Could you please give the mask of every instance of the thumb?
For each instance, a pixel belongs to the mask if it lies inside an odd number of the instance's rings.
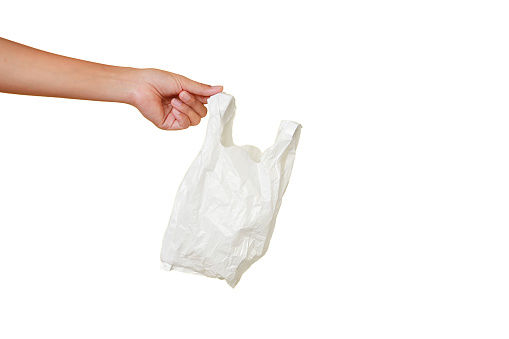
[[[218,93],[222,92],[223,88],[222,86],[212,86],[200,83],[187,78],[180,75],[179,79],[183,89],[193,94],[204,96],[211,96]]]

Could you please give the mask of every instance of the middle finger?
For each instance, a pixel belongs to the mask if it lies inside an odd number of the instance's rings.
[[[186,104],[202,117],[205,117],[207,113],[207,109],[202,102],[199,101],[195,96],[190,93],[186,91],[183,91],[179,93],[179,98]]]

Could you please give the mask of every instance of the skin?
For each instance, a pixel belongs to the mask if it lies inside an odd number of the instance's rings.
[[[198,125],[207,112],[205,105],[209,97],[222,91],[222,86],[211,86],[194,81],[180,75],[156,69],[141,69],[100,64],[53,54],[0,38],[0,92],[16,94],[126,103],[135,107],[157,127],[166,130],[178,130]]]

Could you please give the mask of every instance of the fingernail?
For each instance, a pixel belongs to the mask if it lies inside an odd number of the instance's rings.
[[[182,102],[181,101],[177,99],[173,99],[172,105],[173,104],[175,106],[181,106]]]
[[[180,96],[182,100],[187,101],[189,101],[191,99],[190,95],[186,92],[182,92]]]
[[[212,86],[211,88],[215,90],[219,90],[222,91],[223,90],[223,86]]]

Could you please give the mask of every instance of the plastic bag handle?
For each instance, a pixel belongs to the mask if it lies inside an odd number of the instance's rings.
[[[261,162],[263,162],[268,169],[277,171],[281,177],[280,178],[280,190],[283,194],[288,184],[292,170],[297,147],[300,139],[300,135],[302,126],[298,123],[293,121],[281,121],[275,143],[261,155]]]
[[[224,93],[219,93],[209,98],[208,102],[209,106],[209,120],[207,129],[206,140],[207,143],[216,143],[220,141],[225,145],[233,145],[232,134],[232,126],[236,108],[234,96]]]
[[[298,123],[293,121],[285,120],[286,121],[281,121],[277,135],[275,143],[262,154],[261,160],[268,162],[271,161],[276,161],[282,157],[283,153],[290,149],[296,149],[300,138],[300,133],[302,126]]]

